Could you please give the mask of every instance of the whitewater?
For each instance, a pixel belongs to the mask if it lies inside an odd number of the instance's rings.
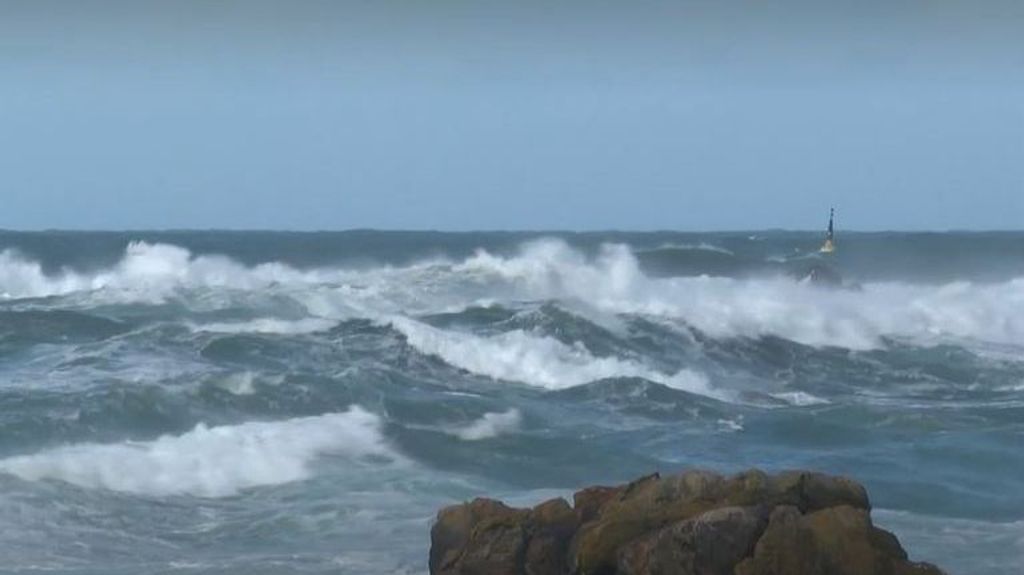
[[[895,532],[915,559],[931,561],[958,575],[1016,573],[1024,562],[1024,241],[1024,233],[845,234],[834,262],[815,253],[818,235],[798,232],[714,233],[461,233],[355,231],[311,234],[258,232],[0,232],[0,537],[1,573],[425,573],[430,522],[440,506],[482,495],[528,504],[590,484],[620,482],[645,473],[695,467],[719,470],[808,468],[853,476],[869,488],[879,524]],[[833,289],[802,279],[807,266],[824,262],[842,271],[846,286]]]

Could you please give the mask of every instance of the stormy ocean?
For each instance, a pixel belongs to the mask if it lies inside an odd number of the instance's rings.
[[[1019,574],[1024,556],[1024,233],[846,233],[828,264],[843,275],[841,287],[800,279],[819,262],[820,233],[442,233],[353,231],[334,233],[208,232],[0,232],[0,572],[100,574],[425,573],[431,520],[439,507],[482,494],[526,505],[587,485],[694,467],[718,470],[807,468],[852,476],[868,486],[877,523],[895,533],[915,560],[931,561],[957,575]]]

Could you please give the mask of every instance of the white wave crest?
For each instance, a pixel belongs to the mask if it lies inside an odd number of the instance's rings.
[[[423,353],[439,357],[449,364],[474,373],[501,380],[514,381],[549,389],[562,389],[607,378],[622,377],[639,377],[678,389],[710,396],[718,396],[702,374],[688,370],[669,375],[651,369],[639,363],[612,357],[595,357],[581,344],[570,346],[550,337],[533,335],[519,329],[488,337],[443,330],[406,318],[391,319],[391,325],[405,336],[410,345]]]
[[[0,460],[0,471],[27,480],[53,479],[88,488],[100,488],[136,494],[156,496],[188,494],[206,497],[230,496],[244,489],[303,480],[311,475],[310,465],[319,455],[340,454],[353,457],[390,454],[381,435],[379,417],[354,406],[347,412],[273,422],[249,422],[233,426],[208,427],[201,425],[181,436],[164,436],[150,442],[126,442],[114,444],[81,444]]]
[[[739,432],[744,431],[744,427],[742,423],[743,419],[741,415],[735,419],[728,419],[722,418],[717,420],[717,423],[725,430],[731,432]]]
[[[204,331],[218,333],[255,333],[278,334],[303,334],[327,331],[336,325],[337,321],[320,318],[306,318],[295,320],[288,320],[273,318],[260,318],[248,321],[230,322],[221,322],[193,325],[192,329],[196,331]]]
[[[650,278],[643,274],[634,255],[623,246],[606,246],[592,262],[561,241],[549,240],[527,244],[519,255],[506,258],[480,252],[458,267],[479,274],[491,274],[519,286],[519,298],[580,300],[598,309],[614,313],[632,313],[679,319],[715,337],[757,337],[771,334],[812,346],[835,346],[861,350],[880,347],[885,336],[932,340],[950,338],[1024,346],[1024,278],[996,284],[953,283],[941,286],[880,283],[865,285],[861,291],[825,289],[784,278],[764,279],[738,279],[714,277]]]
[[[517,409],[513,408],[503,412],[490,412],[485,414],[479,419],[465,427],[452,430],[452,434],[466,441],[475,441],[492,438],[518,430],[522,421],[521,413]]]
[[[44,274],[42,267],[39,263],[25,259],[17,253],[11,250],[0,251],[0,297],[5,299],[31,297],[37,297],[67,293],[78,289],[78,278],[72,277],[51,278]]]
[[[9,298],[63,295],[75,292],[101,290],[116,290],[140,300],[157,300],[182,287],[222,287],[253,290],[280,283],[317,283],[326,279],[319,271],[303,272],[281,263],[270,263],[247,267],[224,256],[214,255],[195,256],[186,249],[174,245],[133,242],[127,246],[124,257],[112,268],[89,274],[66,270],[56,275],[45,275],[38,263],[26,260],[8,250],[0,253],[0,293]]]
[[[820,405],[825,405],[830,403],[829,401],[809,393],[801,391],[793,391],[789,392],[771,393],[772,397],[785,401],[794,406],[802,407]]]
[[[362,270],[334,268],[299,270],[279,262],[247,267],[224,256],[196,255],[174,245],[131,243],[119,264],[91,275],[67,270],[55,275],[44,275],[41,266],[10,251],[0,252],[0,296],[11,298],[58,295],[97,290],[119,301],[158,301],[184,288],[224,288],[254,294],[273,293],[294,299],[314,318],[343,319],[354,317],[379,318],[457,310],[482,302],[501,303],[558,299],[579,310],[593,310],[595,317],[629,313],[682,321],[714,337],[756,337],[771,335],[814,346],[835,346],[860,350],[881,347],[886,338],[905,338],[926,342],[954,339],[975,344],[1024,345],[1024,278],[993,284],[958,282],[942,286],[889,283],[868,284],[860,291],[829,290],[785,278],[737,279],[714,277],[654,278],[644,275],[631,251],[624,245],[607,245],[592,259],[559,240],[540,240],[526,243],[516,255],[505,257],[481,251],[459,263],[436,260],[403,267],[384,266]],[[216,330],[244,329],[274,331],[317,329],[316,321],[289,325],[273,320],[241,325],[222,324],[205,327]],[[191,299],[191,305],[213,307],[237,304],[215,289]]]
[[[702,241],[697,243],[674,243],[670,242],[664,243],[654,249],[658,250],[700,251],[713,252],[729,255],[735,255],[732,250]]]

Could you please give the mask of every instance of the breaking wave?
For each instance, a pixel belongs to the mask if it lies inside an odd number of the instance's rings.
[[[487,337],[439,329],[407,318],[393,318],[390,324],[405,336],[410,345],[422,353],[439,357],[449,364],[473,373],[501,380],[514,381],[548,389],[563,389],[603,379],[637,377],[689,392],[712,396],[720,396],[710,386],[704,375],[688,370],[682,370],[674,374],[665,374],[651,369],[637,362],[613,357],[595,357],[581,344],[567,345],[551,337],[533,335],[519,329]]]
[[[362,270],[335,268],[300,270],[278,261],[248,267],[221,255],[194,255],[184,248],[165,244],[131,243],[118,265],[92,274],[65,270],[55,275],[45,275],[41,265],[9,251],[0,252],[0,294],[7,299],[98,292],[133,301],[159,301],[181,289],[224,288],[246,292],[277,291],[303,306],[313,318],[284,320],[271,318],[201,325],[204,330],[300,333],[329,327],[328,320],[361,317],[376,319],[395,314],[430,313],[497,301],[564,300],[610,314],[637,314],[677,320],[717,338],[777,336],[810,346],[834,346],[860,350],[883,347],[887,337],[929,342],[947,339],[1017,345],[1024,343],[1024,278],[985,285],[961,281],[934,286],[889,282],[865,284],[860,291],[829,290],[781,277],[742,279],[708,276],[656,278],[644,275],[634,254],[625,245],[606,245],[592,258],[559,240],[539,240],[524,244],[516,255],[503,256],[481,251],[459,262],[439,260],[397,268],[386,266]],[[549,381],[544,374],[524,377],[529,381]],[[596,371],[614,371],[620,368],[594,367]],[[565,351],[550,351],[565,358]]]
[[[891,283],[866,284],[861,291],[824,289],[785,278],[739,279],[715,277],[649,278],[643,274],[634,255],[623,245],[607,245],[592,262],[560,241],[542,241],[526,246],[519,255],[505,259],[482,251],[461,266],[478,274],[489,273],[521,286],[526,298],[573,298],[605,311],[675,318],[717,338],[777,336],[808,345],[868,349],[880,347],[887,336],[934,340],[945,337],[1024,345],[1024,316],[1016,312],[1024,307],[1024,278],[996,284],[976,284],[962,281],[938,286]]]
[[[112,268],[91,274],[86,274],[66,269],[55,275],[46,275],[38,262],[30,261],[9,250],[0,253],[0,294],[7,298],[44,297],[84,291],[113,290],[136,296],[139,300],[156,299],[165,296],[182,287],[217,287],[241,289],[256,289],[278,283],[314,283],[328,279],[318,272],[301,272],[285,264],[269,263],[247,267],[225,256],[213,255],[194,256],[186,249],[174,245],[132,242],[127,247],[121,261]]]
[[[221,497],[233,495],[244,489],[303,480],[311,476],[311,465],[318,456],[336,454],[352,457],[373,455],[390,456],[380,431],[380,417],[354,406],[347,412],[273,422],[248,422],[232,426],[207,427],[202,425],[180,436],[164,436],[152,441],[109,444],[83,444],[66,446],[30,455],[16,456],[0,460],[0,471],[31,481],[54,479],[87,488],[99,488],[141,495],[158,496],[187,494],[205,497]]]

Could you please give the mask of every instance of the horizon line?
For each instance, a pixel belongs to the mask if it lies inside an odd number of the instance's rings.
[[[365,227],[326,229],[252,228],[211,227],[207,228],[170,227],[158,228],[0,228],[0,233],[81,233],[112,234],[135,233],[277,233],[300,234],[361,233],[423,233],[446,234],[480,234],[484,233],[501,234],[618,234],[701,233],[726,234],[762,233],[823,233],[821,229],[771,228],[696,229],[668,228],[646,229],[606,228],[583,229],[501,228],[484,229],[388,228]],[[988,229],[972,228],[882,229],[872,230],[845,228],[838,230],[843,234],[870,234],[903,233],[911,234],[962,233],[980,234],[985,233],[1024,233],[1024,228],[1014,229],[996,228]]]

